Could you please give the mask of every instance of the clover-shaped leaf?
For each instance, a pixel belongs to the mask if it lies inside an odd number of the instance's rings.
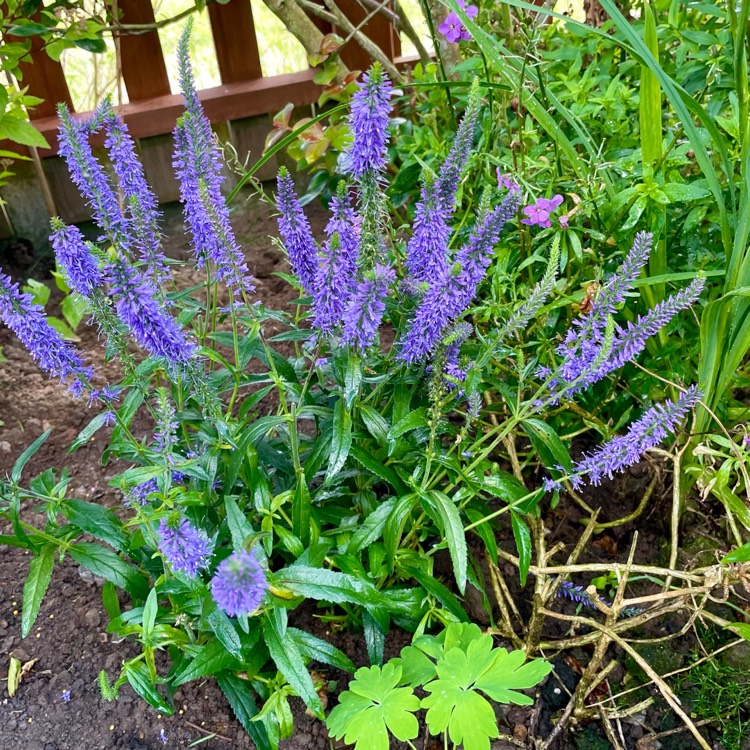
[[[430,694],[420,702],[422,707],[428,709],[426,719],[430,733],[438,734],[447,730],[451,740],[456,745],[463,744],[464,750],[489,750],[490,740],[498,736],[498,732],[493,708],[480,691],[496,701],[526,705],[533,702],[529,697],[514,690],[532,687],[551,671],[551,665],[538,659],[524,665],[525,655],[521,650],[509,653],[504,649],[494,649],[491,635],[482,635],[469,641],[457,638],[450,641],[466,643],[465,649],[459,646],[448,649],[436,665],[437,678],[423,687]]]
[[[520,705],[530,705],[534,702],[530,697],[515,691],[532,687],[540,682],[552,670],[552,665],[541,659],[535,659],[525,664],[525,653],[519,650],[508,653],[505,649],[496,649],[493,663],[490,667],[475,683],[475,687],[485,693],[495,701]]]
[[[390,745],[388,737],[389,730],[398,740],[404,741],[416,738],[420,729],[414,712],[420,708],[420,702],[410,688],[398,687],[402,674],[401,667],[388,663],[381,668],[377,666],[359,668],[347,691],[341,695],[339,704],[330,713],[327,720],[329,731],[334,738],[344,737],[346,744],[355,744],[355,750],[388,750]]]

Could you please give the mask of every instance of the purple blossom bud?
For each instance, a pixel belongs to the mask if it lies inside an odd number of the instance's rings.
[[[349,122],[352,135],[352,142],[345,158],[346,169],[356,180],[360,180],[368,173],[378,173],[386,168],[389,117],[391,108],[392,83],[378,63],[374,63],[368,72],[364,74],[352,99]]]
[[[309,222],[296,195],[293,180],[286,169],[282,167],[279,172],[277,180],[277,204],[280,214],[278,220],[279,230],[294,273],[299,279],[303,289],[309,295],[315,295],[316,276],[318,272],[317,261],[317,245],[313,237]]]
[[[193,578],[197,576],[200,569],[208,566],[213,550],[213,545],[205,532],[192,525],[189,521],[175,514],[169,519],[162,519],[159,526],[160,550],[173,569],[182,572],[189,577]]]
[[[212,595],[218,605],[228,616],[235,616],[253,613],[260,605],[267,587],[266,576],[253,551],[243,551],[234,553],[220,564],[211,582]]]
[[[33,302],[31,295],[20,292],[18,284],[13,282],[8,276],[0,273],[0,319],[11,329],[26,348],[42,370],[68,384],[70,391],[77,397],[81,396],[85,387],[89,386],[93,373],[92,368],[84,365],[82,357],[72,344],[66,341],[62,337],[49,323],[44,313],[43,307]]]
[[[366,274],[364,279],[358,284],[349,301],[344,315],[343,342],[357,349],[362,353],[373,343],[384,313],[386,300],[390,286],[395,280],[395,273],[393,269],[383,264],[377,264],[372,271]]]
[[[615,437],[575,464],[571,473],[575,478],[578,485],[582,484],[582,477],[586,477],[592,485],[599,485],[603,478],[612,478],[615,473],[638,462],[647,451],[660,443],[671,434],[701,399],[701,394],[694,385],[680,395],[676,402],[668,401],[648,409],[641,418],[632,424],[625,435]],[[554,488],[559,488],[560,482],[553,482]]]
[[[501,168],[498,166],[496,170],[498,189],[504,188],[510,190],[518,190],[520,189],[517,183],[513,180],[511,175],[501,173]]]
[[[52,219],[53,233],[50,240],[59,265],[71,289],[85,297],[91,297],[95,290],[101,287],[103,283],[103,278],[99,268],[99,264],[90,251],[79,229],[74,226],[67,226],[58,219]]]

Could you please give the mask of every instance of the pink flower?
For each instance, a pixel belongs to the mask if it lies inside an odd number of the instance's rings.
[[[510,175],[505,174],[501,173],[499,165],[496,170],[498,185],[498,189],[504,188],[510,190],[515,190],[519,189],[517,185]]]
[[[446,16],[444,21],[437,29],[449,42],[454,43],[460,40],[471,40],[471,35],[463,25],[457,14],[452,11]],[[474,19],[478,13],[478,8],[473,5],[467,6],[465,0],[457,0],[459,7],[461,7],[469,18]]]
[[[561,227],[561,228],[566,229],[569,227],[569,217],[567,214],[563,214],[565,215],[560,216],[558,220]]]
[[[547,228],[551,226],[550,215],[563,203],[563,197],[557,193],[550,199],[542,198],[538,199],[535,203],[524,207],[523,212],[527,218],[521,220],[522,223],[531,226],[535,225],[540,227]],[[567,225],[568,216],[561,217],[561,223],[565,228]],[[564,224],[562,218],[566,219]]]

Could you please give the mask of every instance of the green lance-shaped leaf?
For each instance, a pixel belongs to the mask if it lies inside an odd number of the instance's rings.
[[[56,545],[50,543],[42,547],[38,555],[33,558],[30,564],[29,573],[24,586],[23,593],[22,622],[22,638],[27,637],[31,631],[38,614],[40,606],[51,579],[53,568]]]

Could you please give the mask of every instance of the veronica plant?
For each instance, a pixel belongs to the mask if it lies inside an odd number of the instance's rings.
[[[102,593],[112,632],[138,639],[143,653],[125,662],[114,681],[102,674],[100,684],[109,699],[126,683],[161,713],[172,713],[174,689],[193,679],[214,677],[258,748],[274,748],[290,731],[288,697],[295,694],[321,719],[324,709],[308,667],[311,661],[354,672],[352,660],[321,637],[294,627],[301,604],[317,601],[327,616],[362,632],[371,664],[382,664],[386,635],[394,625],[422,635],[445,626],[445,654],[424,651],[431,670],[423,703],[428,726],[469,747],[483,747],[497,733],[489,701],[521,700],[512,689],[530,687],[546,674],[547,666],[493,648],[490,636],[457,635],[456,624],[469,622],[461,599],[469,583],[483,588],[465,536],[474,532],[496,559],[492,520],[508,512],[521,549],[528,550],[525,519],[545,493],[498,469],[495,450],[509,436],[524,431],[551,476],[547,489],[602,478],[630,464],[679,426],[699,397],[689,388],[677,403],[652,407],[628,431],[576,465],[541,416],[639,353],[645,340],[696,299],[698,282],[623,327],[614,322],[651,245],[642,235],[620,271],[602,287],[591,313],[578,319],[550,362],[528,361],[516,338],[545,317],[555,287],[560,252],[553,244],[544,275],[497,326],[475,325],[471,308],[500,247],[513,247],[523,196],[512,180],[496,189],[494,176],[477,205],[462,208],[462,220],[453,222],[461,183],[478,169],[472,155],[481,96],[476,84],[443,166],[425,177],[413,227],[404,242],[389,220],[386,194],[392,85],[377,65],[364,77],[352,102],[350,145],[340,167],[342,180],[319,246],[286,171],[278,179],[279,232],[301,295],[296,316],[267,310],[256,297],[222,197],[218,144],[196,94],[189,63],[189,26],[180,43],[178,59],[185,110],[175,129],[175,164],[197,267],[205,270],[205,285],[181,290],[161,246],[156,207],[124,125],[106,102],[87,123],[61,109],[61,149],[108,245],[100,249],[56,219],[52,238],[62,273],[87,307],[123,368],[119,383],[108,383],[72,346],[56,337],[42,314],[10,281],[0,276],[0,314],[45,369],[82,397],[104,405],[73,443],[74,450],[109,428],[104,461],[116,458],[131,466],[111,482],[110,509],[69,495],[70,476],[50,469],[24,486],[23,469],[49,433],[42,434],[20,457],[0,490],[0,513],[14,528],[13,543],[33,552],[23,605],[23,635],[30,633],[57,557],[66,556],[107,580]],[[371,674],[386,693],[401,689],[406,662]],[[112,171],[92,153],[87,136],[104,127]],[[342,709],[330,718],[333,733],[356,738],[351,715]],[[481,722],[477,728],[461,719],[460,696],[469,689]],[[42,502],[48,510],[42,528],[26,521],[24,504]],[[445,549],[452,563],[454,581],[437,575],[435,559]],[[121,612],[115,587],[126,590],[134,607]],[[395,736],[413,736],[414,722],[405,718]],[[403,694],[406,714],[419,708],[419,699]],[[169,665],[155,659],[156,650],[169,653]],[[455,635],[459,651],[446,646]]]

